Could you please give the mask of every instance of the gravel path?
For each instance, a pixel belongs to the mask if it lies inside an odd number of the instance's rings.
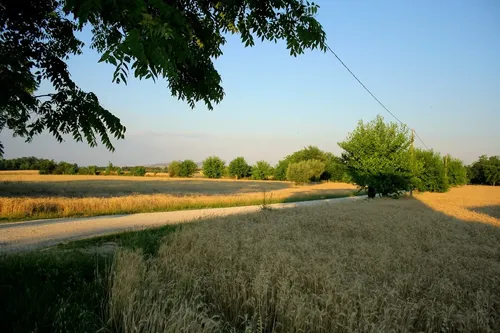
[[[138,230],[170,224],[176,224],[213,216],[223,216],[256,212],[260,210],[260,206],[244,206],[238,207],[191,210],[167,212],[145,213],[126,215],[117,215],[83,218],[66,218],[46,220],[41,220],[0,224],[0,252],[16,252],[37,249],[55,245],[66,241],[75,240],[110,234],[131,230]],[[276,209],[289,208],[363,199],[364,196],[342,198],[310,201],[268,205]]]

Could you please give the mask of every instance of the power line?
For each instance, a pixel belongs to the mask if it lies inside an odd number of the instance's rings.
[[[401,124],[406,127],[409,127],[405,124],[388,109],[372,92],[368,89],[339,57],[328,44],[325,43],[325,44],[327,48],[337,59],[347,70],[357,81],[382,107],[395,119]],[[420,137],[415,130],[415,133],[417,137],[424,146],[428,149],[427,145],[426,145]]]
[[[415,134],[420,141],[425,147],[427,149],[429,149],[427,145],[425,144],[416,131],[415,130]]]

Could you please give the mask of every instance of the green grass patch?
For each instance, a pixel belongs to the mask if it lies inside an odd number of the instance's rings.
[[[163,237],[181,228],[181,226],[164,226],[159,228],[128,232],[67,243],[45,251],[5,255],[0,256],[0,332],[62,332],[96,332],[108,326],[104,320],[107,309],[109,274],[113,259],[113,255],[97,252],[81,251],[108,243],[115,243],[119,246],[134,249],[140,249],[145,254],[151,256],[156,254]]]
[[[2,332],[95,332],[104,326],[102,320],[107,302],[108,271],[111,265],[110,259],[103,256],[83,254],[77,251],[45,251],[16,255],[0,256],[0,323]]]
[[[160,245],[162,238],[171,233],[181,229],[183,225],[168,225],[157,228],[147,229],[139,231],[130,231],[104,236],[69,242],[69,243],[58,245],[55,249],[62,250],[79,250],[94,247],[98,247],[107,243],[116,243],[117,246],[132,249],[140,249],[144,254],[151,255],[156,254]]]

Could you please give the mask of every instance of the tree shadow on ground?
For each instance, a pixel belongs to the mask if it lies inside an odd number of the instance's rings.
[[[469,210],[479,213],[488,215],[494,218],[499,219],[500,219],[500,205],[489,205],[491,206],[474,207],[470,207]]]
[[[435,319],[436,314],[434,304],[438,303],[448,309],[470,311],[488,315],[487,328],[479,331],[500,331],[500,315],[498,311],[500,287],[498,270],[500,254],[500,228],[436,211],[414,197],[398,199],[379,199],[287,209],[267,210],[249,214],[210,218],[185,224],[124,233],[76,242],[56,249],[62,258],[56,260],[51,250],[35,252],[25,257],[0,257],[0,287],[2,291],[0,321],[6,332],[54,332],[61,321],[69,323],[83,322],[81,318],[85,313],[85,323],[74,328],[73,332],[84,332],[90,328],[99,330],[104,321],[101,305],[106,304],[108,295],[106,284],[98,283],[99,279],[107,282],[102,262],[83,254],[77,249],[112,242],[124,248],[141,249],[149,255],[155,256],[166,234],[205,225],[229,232],[228,237],[242,237],[247,244],[262,244],[268,235],[278,243],[283,242],[281,255],[293,255],[297,245],[290,246],[290,239],[308,239],[311,245],[318,241],[318,248],[308,244],[307,249],[318,249],[321,261],[335,253],[337,257],[350,259],[353,268],[363,259],[366,263],[379,261],[388,266],[386,272],[378,268],[376,273],[389,281],[399,279],[401,290],[394,284],[383,285],[389,290],[386,295],[397,301],[420,304],[415,310],[415,321],[409,321],[399,329],[407,332],[428,331],[422,325]],[[463,322],[459,313],[448,316],[447,329],[460,332]],[[405,293],[404,279],[424,274],[423,280],[413,279],[412,293]],[[431,292],[432,286],[441,286],[447,290],[439,290],[440,296],[434,299]],[[333,244],[334,252],[322,244],[330,237],[335,240]],[[345,274],[355,274],[348,262],[343,262]],[[267,233],[266,229],[282,225],[282,232]],[[489,303],[481,303],[475,298],[490,294]],[[302,257],[309,262],[314,260],[315,252]],[[465,299],[460,306],[454,306],[455,299]],[[355,276],[361,276],[367,272],[361,270]],[[373,324],[376,328],[378,317],[374,317]],[[199,237],[210,237],[201,232]],[[61,312],[61,308],[74,310]],[[265,232],[253,232],[260,228]],[[372,279],[378,275],[369,274]],[[66,251],[65,247],[76,251]],[[347,283],[344,290],[349,290]]]
[[[345,187],[347,188],[329,189],[305,189],[303,191],[292,193],[285,199],[283,201],[284,203],[291,202],[296,202],[304,200],[304,201],[328,199],[345,197],[358,195],[362,195],[367,194],[356,189]]]

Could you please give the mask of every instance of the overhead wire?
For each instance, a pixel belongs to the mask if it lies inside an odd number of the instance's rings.
[[[336,53],[327,43],[325,43],[326,47],[355,79],[378,103],[383,108],[395,119],[401,124],[406,127],[409,127],[404,123],[392,112],[373,94],[349,68]],[[422,144],[428,149],[427,145],[423,141],[415,130],[413,130],[415,134]]]

